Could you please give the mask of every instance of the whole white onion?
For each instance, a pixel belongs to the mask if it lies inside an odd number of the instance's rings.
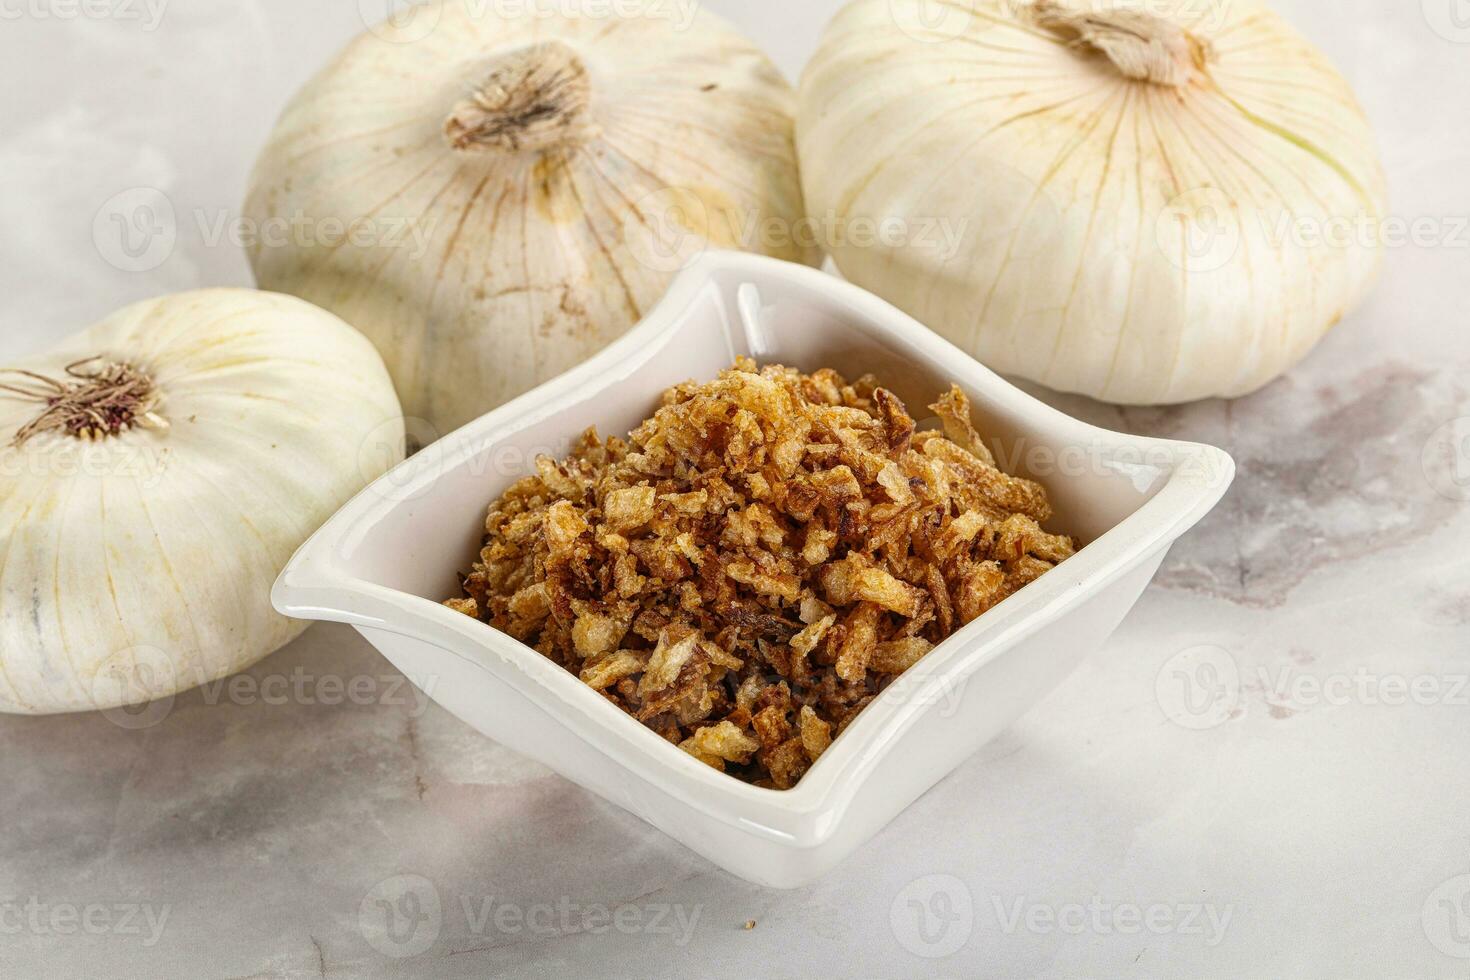
[[[513,10],[476,0],[445,0],[416,6],[353,41],[288,107],[256,167],[245,211],[262,233],[250,256],[261,287],[300,295],[340,315],[370,336],[385,358],[408,413],[443,431],[467,421],[587,358],[631,326],[654,304],[692,251],[709,245],[747,248],[802,261],[816,256],[783,236],[765,236],[764,222],[773,219],[789,229],[804,216],[794,146],[795,94],[766,56],[721,19],[684,4],[652,5],[646,15],[626,16],[591,5],[581,15],[549,0],[527,0]],[[312,234],[325,222],[354,229],[357,237]],[[294,222],[294,230],[271,237],[263,232]]]
[[[802,81],[798,136],[806,196],[813,213],[835,215],[839,228],[897,222],[904,226],[878,241],[841,234],[832,252],[844,275],[895,303],[1002,372],[1118,403],[1165,403],[1252,392],[1291,366],[1362,299],[1381,264],[1385,184],[1369,126],[1349,87],[1321,54],[1274,13],[1249,0],[1139,0],[1090,4],[998,0],[856,0],[835,18]]]
[[[243,669],[300,635],[308,624],[276,614],[270,603],[271,585],[296,548],[366,483],[402,457],[405,427],[389,377],[371,344],[341,320],[298,299],[237,289],[215,289],[174,295],[129,306],[51,350],[0,372],[0,711],[34,714],[109,708],[155,700]]]

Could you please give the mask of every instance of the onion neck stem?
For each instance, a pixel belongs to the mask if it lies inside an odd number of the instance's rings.
[[[590,117],[591,83],[586,64],[570,46],[558,40],[523,47],[492,60],[488,74],[452,109],[444,125],[445,138],[456,151],[541,152],[575,147],[590,137],[594,130]]]
[[[17,449],[41,433],[57,432],[86,441],[114,436],[137,426],[166,430],[169,422],[156,412],[161,396],[152,378],[141,369],[131,364],[94,356],[74,362],[64,367],[64,377],[56,378],[23,369],[11,369],[0,374],[11,376],[13,380],[0,383],[0,397],[9,397],[37,403],[45,407],[38,415],[17,430],[10,444]]]
[[[1146,11],[1122,7],[1100,10],[1079,9],[1051,0],[1036,0],[1031,6],[1031,14],[1038,26],[1075,46],[1102,54],[1126,78],[1180,90],[1204,74],[1213,54],[1209,44],[1169,19]]]

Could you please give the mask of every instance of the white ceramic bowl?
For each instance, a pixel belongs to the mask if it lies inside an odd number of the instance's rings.
[[[290,616],[350,623],[415,683],[466,723],[634,813],[727,870],[762,885],[793,888],[827,871],[1053,688],[1116,627],[1150,580],[1171,544],[1217,504],[1233,477],[1233,461],[1219,449],[1109,433],[1065,416],[1018,390],[918,323],[867,292],[819,271],[738,253],[709,253],[685,271],[646,320],[599,356],[432,445],[364,491],[305,544],[280,577],[272,596],[277,609]],[[865,709],[792,791],[759,789],[707,767],[626,715],[570,674],[516,640],[441,605],[479,550],[486,504],[529,470],[536,452],[561,453],[586,426],[621,435],[649,415],[663,389],[686,379],[710,379],[740,354],[810,370],[830,365],[852,378],[871,370],[922,418],[924,406],[953,380],[969,392],[980,430],[996,440],[999,458],[1048,485],[1057,512],[1053,524],[1088,542],[1076,556],[991,610],[942,644]]]

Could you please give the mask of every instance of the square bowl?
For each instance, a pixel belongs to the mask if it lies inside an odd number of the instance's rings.
[[[903,313],[861,289],[813,269],[740,253],[710,252],[688,267],[645,321],[591,360],[429,446],[364,490],[300,549],[274,586],[273,603],[286,616],[350,623],[427,694],[472,727],[632,812],[718,865],[752,882],[794,888],[826,872],[1057,685],[1085,655],[1105,640],[1136,601],[1174,542],[1218,503],[1235,474],[1231,457],[1214,447],[1115,434],[1075,420],[1020,391]],[[621,436],[650,415],[664,389],[688,379],[710,380],[739,354],[809,370],[831,366],[850,378],[872,371],[909,406],[923,406],[955,381],[969,394],[977,421],[1005,468],[1044,482],[1055,506],[1054,524],[1085,543],[1075,556],[1011,596],[939,645],[863,710],[792,790],[756,788],[705,765],[648,729],[553,662],[491,627],[442,606],[479,551],[486,507],[545,453],[561,456],[586,427]]]

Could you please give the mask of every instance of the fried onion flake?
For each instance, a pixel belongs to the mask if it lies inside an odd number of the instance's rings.
[[[972,421],[968,397],[955,385],[930,406],[943,430],[921,432],[902,402],[870,376],[850,382],[828,368],[810,374],[744,359],[709,383],[686,382],[665,392],[654,415],[623,440],[587,431],[565,461],[541,457],[535,470],[489,506],[481,555],[448,606],[511,635],[578,676],[608,700],[699,760],[758,786],[789,789],[877,694],[949,636],[1074,553],[1074,539],[1042,530],[1052,511],[1043,486],[1001,471]]]

